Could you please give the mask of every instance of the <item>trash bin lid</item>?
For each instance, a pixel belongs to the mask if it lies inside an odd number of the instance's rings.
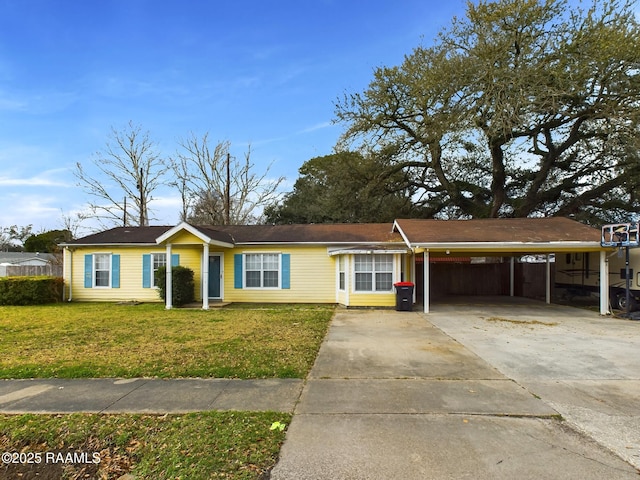
[[[412,282],[398,282],[394,283],[394,286],[399,287],[405,287],[403,286],[409,287],[409,286],[413,287],[414,285],[414,283]]]

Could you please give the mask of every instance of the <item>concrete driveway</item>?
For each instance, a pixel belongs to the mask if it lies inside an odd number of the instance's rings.
[[[272,479],[499,479],[527,478],[566,479],[638,478],[639,441],[638,409],[640,324],[607,318],[574,309],[519,302],[511,306],[479,305],[437,305],[431,313],[380,311],[342,311],[336,315],[303,391]],[[614,429],[607,427],[607,421],[616,421],[617,439],[609,438]]]
[[[640,469],[640,322],[601,316],[581,309],[538,303],[516,298],[506,304],[502,298],[499,303],[471,302],[438,306],[435,314],[427,316],[431,323],[475,353],[559,412],[566,422]]]

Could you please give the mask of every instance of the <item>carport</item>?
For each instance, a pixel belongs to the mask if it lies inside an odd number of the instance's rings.
[[[551,281],[549,257],[551,254],[587,252],[599,251],[600,301],[600,314],[605,315],[609,312],[609,280],[606,250],[600,245],[601,231],[570,219],[561,217],[549,218],[513,218],[458,220],[442,220],[420,219],[396,220],[393,229],[400,233],[413,254],[414,260],[409,272],[411,280],[416,282],[417,275],[415,259],[422,255],[423,296],[424,312],[430,312],[431,295],[431,284],[438,280],[431,278],[430,259],[446,257],[511,257],[510,268],[510,295],[513,296],[516,288],[514,273],[514,258],[526,255],[546,255],[546,302],[551,303]]]

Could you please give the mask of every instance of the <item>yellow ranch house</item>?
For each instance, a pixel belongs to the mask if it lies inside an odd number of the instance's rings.
[[[64,256],[65,301],[124,301],[161,302],[154,276],[158,268],[179,265],[193,269],[196,288],[195,297],[204,310],[218,302],[300,303],[330,303],[353,307],[393,307],[396,303],[395,283],[408,281],[416,284],[412,302],[423,304],[425,313],[429,311],[430,295],[444,279],[431,276],[430,266],[477,257],[515,258],[527,255],[549,256],[554,253],[601,251],[601,274],[605,266],[605,249],[600,246],[600,231],[566,218],[442,220],[397,220],[392,223],[356,224],[251,225],[199,226],[184,223],[174,226],[118,227],[62,244]],[[510,287],[511,296],[518,288],[512,265]],[[604,297],[601,309],[609,302],[605,284],[600,286]],[[166,307],[172,309],[171,296],[167,294]],[[167,275],[167,291],[171,291],[171,275]],[[491,284],[493,279],[485,279],[482,284]],[[547,274],[547,291],[551,278]]]

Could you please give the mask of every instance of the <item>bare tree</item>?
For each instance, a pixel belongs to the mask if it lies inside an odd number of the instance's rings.
[[[193,135],[180,142],[181,149],[171,164],[176,178],[172,185],[179,189],[183,202],[182,219],[198,224],[244,224],[259,223],[263,217],[262,207],[274,202],[278,196],[278,188],[285,177],[269,178],[270,164],[262,175],[254,173],[254,165],[250,162],[251,150],[250,146],[241,161],[230,154],[228,141],[218,143],[211,149],[207,132],[201,139]]]
[[[102,225],[120,223],[144,226],[149,224],[149,203],[153,200],[152,192],[163,183],[162,179],[167,170],[165,163],[156,150],[156,144],[151,139],[148,132],[142,132],[141,127],[130,122],[126,128],[120,131],[113,128],[105,149],[97,153],[92,161],[93,165],[102,173],[101,178],[96,178],[84,169],[81,163],[77,163],[74,173],[80,186],[90,195],[96,199],[88,205]]]
[[[61,214],[59,223],[61,224],[64,230],[71,232],[72,238],[79,238],[81,232],[87,228],[81,224],[92,217],[86,212],[71,212],[67,214],[61,208]]]
[[[8,227],[0,227],[0,251],[22,251],[26,239],[32,235],[33,225],[21,226],[13,225]]]

